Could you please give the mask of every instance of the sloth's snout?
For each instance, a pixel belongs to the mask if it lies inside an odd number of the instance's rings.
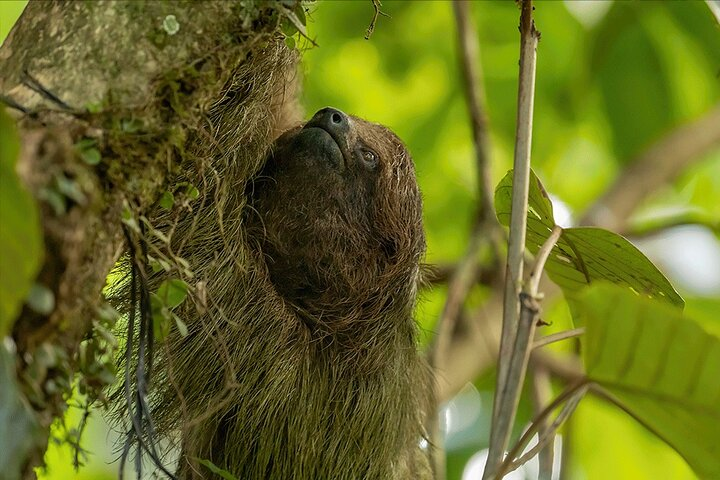
[[[350,127],[348,115],[337,109],[329,107],[325,107],[317,112],[308,123],[309,126],[318,127],[325,130],[337,139],[339,136],[344,137],[348,132]]]

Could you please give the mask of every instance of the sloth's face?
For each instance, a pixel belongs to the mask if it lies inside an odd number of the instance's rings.
[[[421,203],[411,158],[401,141],[387,128],[346,114],[336,109],[326,108],[319,111],[304,125],[288,131],[277,140],[265,166],[251,186],[250,194],[263,251],[272,279],[280,293],[290,299],[316,297],[340,288],[350,294],[376,286],[391,272],[416,267],[424,251]]]

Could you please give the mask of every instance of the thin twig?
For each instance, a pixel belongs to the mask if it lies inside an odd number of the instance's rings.
[[[490,170],[490,146],[488,124],[485,103],[485,90],[479,58],[480,53],[477,30],[469,13],[469,1],[456,1],[452,3],[457,26],[459,47],[462,60],[461,64],[463,76],[463,84],[471,121],[472,131],[475,147],[476,169],[480,203],[479,208],[479,216],[482,220],[488,217],[495,219],[493,206],[492,185]]]
[[[555,226],[547,240],[543,244],[538,253],[528,281],[519,296],[520,300],[520,314],[515,339],[503,388],[495,398],[501,400],[494,410],[492,425],[492,432],[490,450],[495,456],[489,454],[483,478],[489,478],[495,475],[496,466],[502,461],[502,457],[508,444],[511,430],[514,422],[531,351],[531,340],[534,334],[540,309],[538,301],[539,297],[538,290],[539,280],[547,258],[558,240],[562,231],[561,227]]]
[[[382,5],[380,0],[372,0],[374,11],[372,19],[366,31],[365,39],[368,40],[374,31],[377,20],[380,15],[384,16],[389,18],[390,16],[379,9]]]
[[[498,407],[504,402],[503,394],[518,322],[519,312],[518,299],[522,280],[529,184],[531,139],[536,61],[536,48],[539,36],[532,19],[532,0],[523,0],[521,8],[521,41],[518,104],[514,166],[512,205],[503,307],[503,318],[493,418],[497,416]],[[489,478],[489,474],[500,462],[504,448],[496,430],[496,422],[493,420],[489,456],[484,478]]]
[[[537,339],[533,342],[532,348],[533,350],[547,345],[553,343],[567,339],[572,338],[579,337],[585,333],[585,327],[580,327],[578,328],[572,329],[541,337]]]
[[[553,394],[549,371],[539,362],[535,361],[531,358],[530,368],[531,372],[531,386],[533,410],[536,417],[541,414],[545,406],[551,402]],[[554,442],[548,442],[540,451],[538,456],[539,470],[538,480],[551,480],[553,471],[554,451]],[[551,426],[546,418],[538,422],[538,435],[540,439],[545,436],[550,432]]]
[[[546,445],[553,440],[558,430],[563,423],[575,410],[580,401],[589,390],[589,386],[586,382],[578,386],[567,400],[564,407],[552,423],[545,435],[539,434],[538,442],[533,448],[515,460],[514,459],[519,455],[529,442],[536,430],[539,432],[538,426],[542,424],[549,414],[555,407],[546,409],[547,414],[539,416],[512,449],[499,469],[496,478],[500,479],[506,474],[516,469],[531,459]]]
[[[531,271],[527,287],[527,293],[535,297],[538,293],[539,284],[546,261],[563,231],[562,227],[555,225],[552,230],[550,235],[541,247],[536,256],[534,267]]]
[[[500,238],[501,230],[493,213],[492,188],[489,166],[489,138],[484,101],[484,90],[479,63],[479,49],[476,30],[471,20],[466,2],[453,2],[453,8],[457,25],[458,39],[466,96],[471,122],[475,149],[479,196],[478,218],[465,255],[453,273],[450,282],[447,299],[438,323],[438,335],[432,348],[430,361],[437,383],[445,370],[445,360],[462,307],[477,278],[477,258],[479,252],[488,240],[492,241],[496,254],[496,259],[500,257]],[[445,453],[443,447],[437,412],[430,416],[429,429],[433,451],[433,469],[435,480],[445,479]],[[374,2],[376,14],[368,31],[368,39],[379,11],[379,2]],[[436,384],[435,393],[439,390]]]

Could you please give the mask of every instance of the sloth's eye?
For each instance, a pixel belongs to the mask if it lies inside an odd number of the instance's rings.
[[[372,170],[377,167],[378,159],[377,154],[370,150],[365,149],[361,151],[361,156],[363,163],[365,167]]]

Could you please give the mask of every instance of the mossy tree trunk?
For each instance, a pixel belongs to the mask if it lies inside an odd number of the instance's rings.
[[[92,334],[107,274],[125,250],[122,221],[136,221],[156,203],[181,167],[203,164],[193,156],[198,144],[248,129],[261,132],[252,140],[261,151],[275,134],[296,118],[293,95],[270,107],[274,115],[249,115],[254,124],[207,128],[208,112],[228,102],[228,84],[233,83],[233,109],[260,109],[255,103],[241,104],[262,82],[288,83],[288,79],[271,72],[253,77],[247,85],[237,85],[236,72],[277,40],[286,13],[297,7],[298,1],[275,2],[52,2],[30,2],[0,50],[0,95],[27,111],[17,119],[21,148],[16,171],[37,202],[44,243],[44,258],[34,283],[53,300],[40,309],[23,304],[15,318],[6,319],[12,327],[14,359],[3,351],[4,370],[17,377],[17,395],[0,396],[0,417],[27,414],[26,421],[0,426],[0,443],[7,455],[0,455],[0,468],[6,478],[31,477],[33,467],[41,464],[52,420],[62,414],[73,375],[78,372],[77,350],[82,339]]]

